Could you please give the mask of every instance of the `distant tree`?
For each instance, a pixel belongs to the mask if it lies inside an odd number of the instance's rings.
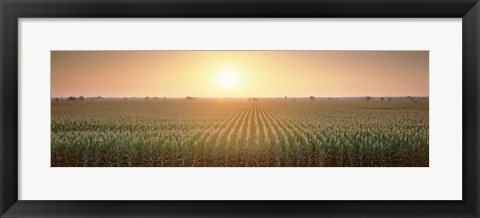
[[[284,96],[284,100],[287,100],[287,96]]]
[[[125,100],[127,100],[127,97],[122,98]]]
[[[55,98],[55,101],[59,101],[60,99],[59,98]]]
[[[151,98],[148,96],[143,99],[148,100]]]
[[[162,98],[165,100],[168,98],[164,97]]]
[[[156,100],[159,98],[156,96],[154,97],[152,98]]]
[[[78,101],[84,101],[86,99],[84,97],[80,95],[78,98]]]
[[[313,100],[314,102],[315,98],[314,96],[310,96],[309,98],[312,102]]]
[[[77,99],[75,97],[71,96],[66,100],[71,101],[76,101]]]
[[[372,98],[367,96],[367,97],[364,98],[365,101],[370,102],[368,101],[372,100]]]
[[[383,97],[380,98],[382,103],[384,101],[384,97]]]
[[[194,100],[196,98],[190,97],[192,96],[187,96],[186,99],[189,100]]]

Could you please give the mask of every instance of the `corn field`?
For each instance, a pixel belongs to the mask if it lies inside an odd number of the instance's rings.
[[[124,100],[123,99],[75,102],[52,102],[51,143],[51,167],[58,167],[429,167],[429,117],[428,102],[369,102],[342,100],[344,101],[311,101],[307,99],[288,100],[278,99],[262,99],[258,101],[212,99]]]

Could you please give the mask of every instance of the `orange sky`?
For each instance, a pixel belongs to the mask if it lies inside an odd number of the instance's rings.
[[[85,96],[122,97],[143,97],[147,96],[170,97],[281,97],[285,96],[298,97],[314,96],[323,97],[390,96],[429,96],[429,57],[428,51],[51,51],[51,97]]]

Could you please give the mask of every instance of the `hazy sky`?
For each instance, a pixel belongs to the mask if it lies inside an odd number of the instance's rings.
[[[311,95],[321,97],[389,96],[429,96],[429,60],[428,51],[51,51],[51,97],[85,96],[124,97],[136,96],[181,97],[189,96],[200,97],[279,97],[283,96],[304,97]]]

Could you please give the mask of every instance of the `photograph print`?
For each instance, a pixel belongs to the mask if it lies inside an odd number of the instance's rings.
[[[51,167],[429,167],[429,51],[346,51],[294,50],[249,51],[237,50],[227,51],[51,51]]]

